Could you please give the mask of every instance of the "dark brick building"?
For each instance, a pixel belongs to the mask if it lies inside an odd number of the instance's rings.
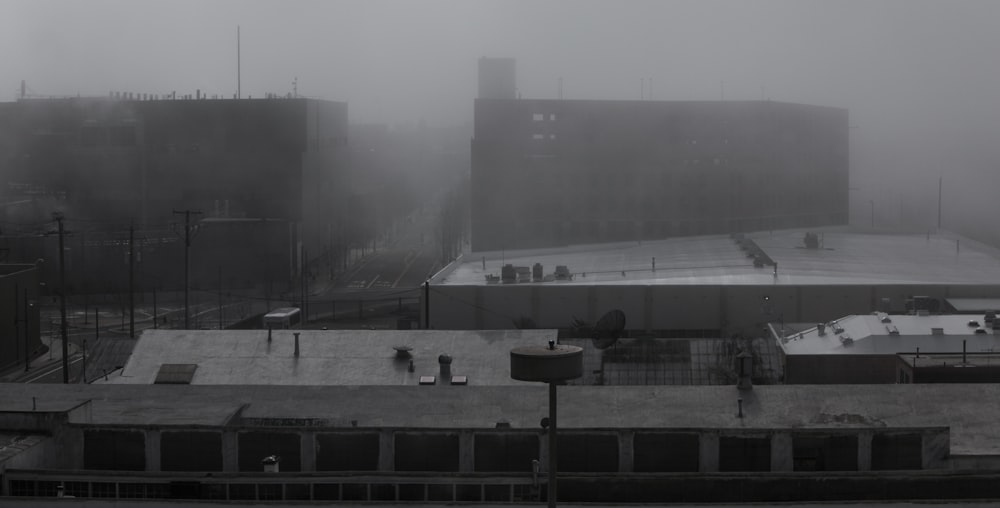
[[[475,128],[472,146],[472,249],[481,251],[623,241],[782,228],[844,224],[848,222],[848,113],[845,109],[764,101],[742,102],[683,102],[478,99],[475,104]]]
[[[305,99],[221,100],[122,100],[115,98],[74,98],[43,100],[24,100],[0,105],[0,170],[7,184],[4,190],[6,220],[30,224],[47,219],[50,212],[61,209],[77,231],[86,230],[95,238],[126,230],[130,221],[141,231],[140,238],[173,239],[182,237],[184,218],[172,213],[176,210],[197,210],[193,224],[203,219],[257,220],[268,224],[258,232],[249,231],[245,221],[238,228],[255,241],[239,247],[240,254],[252,254],[256,244],[263,250],[277,244],[283,247],[266,254],[266,264],[244,268],[258,279],[279,282],[296,277],[303,249],[312,261],[332,262],[343,249],[347,197],[350,191],[347,145],[347,104]],[[212,231],[224,227],[220,222],[200,225],[198,242],[219,259],[202,259],[212,273],[235,254],[217,246]],[[81,239],[80,252],[90,247],[89,259],[123,258],[120,252],[103,252],[98,247],[120,248],[120,242],[86,243]],[[150,250],[145,258],[149,262],[157,258]],[[170,245],[178,249],[183,242],[171,241]],[[251,278],[240,274],[233,274],[240,280]]]

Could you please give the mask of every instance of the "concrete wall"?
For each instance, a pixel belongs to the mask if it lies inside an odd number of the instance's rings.
[[[784,383],[789,384],[889,384],[896,383],[898,376],[897,369],[899,361],[897,355],[861,355],[820,354],[816,355],[785,355]]]
[[[609,310],[620,309],[626,313],[628,330],[721,330],[724,335],[731,333],[761,334],[766,322],[805,323],[826,322],[853,314],[866,314],[875,310],[882,298],[888,298],[894,311],[904,311],[907,296],[925,295],[940,299],[951,297],[981,297],[1000,294],[1000,285],[728,285],[561,285],[553,284],[493,285],[431,285],[431,329],[513,329],[515,320],[523,316],[531,318],[539,328],[568,328],[574,317],[593,323]],[[769,303],[764,305],[763,296],[769,297]]]

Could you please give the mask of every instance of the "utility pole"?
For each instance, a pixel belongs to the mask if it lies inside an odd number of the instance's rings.
[[[135,339],[135,325],[134,314],[135,310],[134,293],[134,262],[135,254],[134,231],[134,223],[130,223],[129,236],[129,304],[130,308],[129,329],[129,337]]]
[[[937,220],[938,218],[937,225],[938,229],[940,230],[942,225],[942,195],[943,181],[943,177],[939,177],[939,181],[938,204],[938,215]]]
[[[59,238],[58,243],[59,254],[58,252],[60,275],[59,274],[60,292],[60,302],[62,351],[63,383],[68,385],[69,381],[68,342],[67,323],[65,296],[65,274],[64,251],[64,239],[63,214],[60,212],[55,212],[52,217],[57,221]]]
[[[29,341],[30,329],[28,292],[26,287],[23,291],[24,299],[23,297],[24,313],[23,321],[24,323],[24,336],[25,358],[25,372],[28,372],[30,368],[30,360]]]
[[[217,298],[218,302],[218,313],[219,325],[218,323],[219,330],[223,330],[223,317],[222,294],[222,267],[220,264],[218,267],[218,294]]]
[[[300,301],[302,316],[302,321],[303,325],[308,322],[307,288],[307,254],[305,246],[301,247],[300,274],[300,285],[301,301]]]
[[[191,214],[201,214],[201,212],[189,210],[180,211],[174,210],[173,214],[183,214],[185,217],[185,244],[184,267],[184,309],[185,314],[184,319],[184,329],[190,329],[190,318],[189,297],[190,277],[189,254],[191,242],[191,231],[190,220]]]
[[[430,318],[430,306],[429,302],[430,292],[430,281],[429,279],[425,281],[424,288],[424,296],[425,318],[424,328],[429,330]]]

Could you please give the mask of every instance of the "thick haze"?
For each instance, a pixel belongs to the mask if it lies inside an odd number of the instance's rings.
[[[242,26],[242,96],[290,92],[297,76],[299,95],[348,102],[351,122],[462,124],[471,122],[478,56],[516,57],[519,90],[523,97],[555,98],[561,76],[565,99],[640,99],[641,88],[658,100],[770,100],[844,107],[851,114],[853,220],[866,222],[873,202],[877,224],[919,215],[915,224],[936,223],[938,176],[945,178],[945,227],[958,228],[957,220],[998,213],[994,188],[1000,190],[1000,2],[993,1],[564,1],[321,1],[6,1],[0,3],[0,47],[4,48],[0,78],[0,100],[15,100],[22,78],[34,95],[105,95],[112,90],[142,93],[219,94],[230,98],[236,91],[236,25]],[[926,197],[928,207],[913,211],[912,197]]]

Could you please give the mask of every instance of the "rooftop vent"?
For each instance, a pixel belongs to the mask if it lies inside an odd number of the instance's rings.
[[[833,321],[830,325],[834,333],[839,334],[843,333],[844,329],[837,321]]]
[[[435,376],[420,376],[419,380],[419,384],[422,385],[433,385],[437,382]]]
[[[396,358],[402,359],[406,359],[412,357],[411,353],[412,349],[410,346],[404,345],[398,345],[393,347],[395,354]]]
[[[886,329],[889,335],[894,335],[898,336],[899,335],[899,331],[897,327],[893,325],[886,325]]]
[[[967,326],[972,327],[979,327],[980,325],[980,323],[978,321],[974,320],[970,320],[969,322],[968,320]]]
[[[816,327],[817,327],[817,332],[819,336],[825,336],[826,332],[826,326],[822,323],[818,323]]]
[[[976,334],[985,334],[988,332],[983,328],[978,328],[973,332]]]
[[[463,386],[468,384],[468,381],[467,376],[461,375],[463,376],[453,376],[450,383],[453,385],[463,385]]]
[[[849,335],[841,335],[839,338],[843,346],[847,347],[852,345],[854,341],[853,340]]]
[[[932,327],[931,330],[931,334],[936,336],[940,336],[944,335],[944,331],[942,327]]]
[[[440,373],[442,380],[446,380],[451,379],[451,368],[452,358],[448,355],[442,354],[438,358]]]

